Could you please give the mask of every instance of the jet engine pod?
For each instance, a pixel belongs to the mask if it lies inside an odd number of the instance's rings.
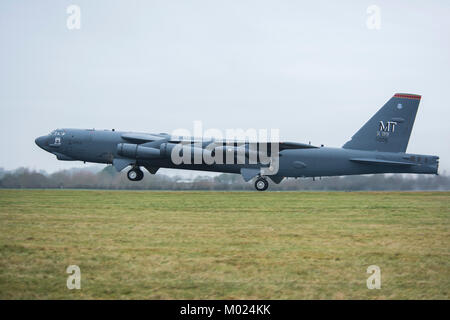
[[[162,157],[170,157],[171,155],[172,150],[177,146],[177,144],[171,143],[162,143],[160,146],[160,153]]]
[[[196,163],[196,159],[202,164],[204,154],[207,153],[211,154],[211,152],[200,147],[189,143],[180,143],[176,144],[172,143],[163,143],[160,147],[160,152],[162,157],[167,157],[171,158],[173,163]]]
[[[159,158],[161,157],[161,153],[159,149],[150,147],[146,147],[139,145],[135,144],[121,143],[117,145],[117,153],[121,156],[134,159],[150,159]]]
[[[267,156],[267,152],[258,151],[258,146],[255,144],[250,145],[246,143],[245,145],[235,146],[221,146],[217,147],[213,150],[214,154],[224,154],[227,159],[231,157],[232,158],[241,159],[241,161],[245,161],[245,159],[249,159],[251,164],[252,162],[257,163],[263,156]]]

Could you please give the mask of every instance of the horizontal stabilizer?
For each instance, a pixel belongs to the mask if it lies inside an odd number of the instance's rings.
[[[377,159],[371,159],[357,158],[353,158],[355,159],[350,159],[350,161],[362,163],[366,164],[383,165],[392,165],[407,166],[411,166],[416,164],[413,163],[400,161],[396,161]]]

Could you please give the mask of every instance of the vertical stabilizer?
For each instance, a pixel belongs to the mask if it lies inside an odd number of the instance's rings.
[[[421,97],[421,95],[397,93],[368,121],[353,136],[350,141],[344,144],[343,148],[348,149],[367,150],[389,152],[405,152],[407,147],[413,126]]]

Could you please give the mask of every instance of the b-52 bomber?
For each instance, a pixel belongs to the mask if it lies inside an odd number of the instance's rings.
[[[262,192],[269,187],[268,178],[277,184],[287,177],[314,177],[388,173],[437,174],[439,157],[431,155],[413,154],[405,154],[421,97],[421,95],[397,93],[340,148],[334,148],[294,142],[278,142],[262,143],[250,141],[208,140],[172,136],[168,134],[155,134],[123,132],[112,130],[74,129],[58,129],[45,136],[38,137],[35,141],[39,147],[53,154],[60,160],[112,164],[119,172],[131,165],[127,175],[130,181],[141,181],[144,175],[141,166],[154,175],[159,168],[169,168],[241,174],[245,181],[255,180],[255,189]]]

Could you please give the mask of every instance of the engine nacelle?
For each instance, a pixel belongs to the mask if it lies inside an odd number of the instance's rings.
[[[160,146],[160,150],[161,156],[166,157],[170,157],[171,155],[172,150],[177,146],[177,144],[171,143],[162,143]]]
[[[240,157],[259,159],[257,158],[264,155],[267,153],[259,152],[258,150],[256,145],[255,145],[250,148],[248,144],[244,145],[236,146],[220,146],[215,148],[214,151],[217,155],[218,152],[222,152],[227,158],[229,156]]]
[[[128,158],[135,159],[150,159],[161,158],[161,153],[160,149],[155,148],[151,147],[146,147],[141,145],[124,143],[117,144],[117,153],[121,156]]]
[[[139,145],[137,144],[121,143],[117,145],[117,154],[120,156],[133,159],[139,159],[146,160],[160,158],[170,158],[177,163],[181,159],[185,160],[190,159],[202,159],[205,152],[210,153],[212,152],[189,144],[185,144],[163,143],[157,148],[146,146],[146,144]]]
[[[160,150],[162,158],[163,157],[170,157],[174,156],[179,157],[189,157],[189,154],[192,158],[194,157],[198,157],[202,159],[203,154],[208,151],[200,147],[195,146],[190,144],[186,144],[178,143],[180,144],[168,143],[162,143],[160,146]]]

